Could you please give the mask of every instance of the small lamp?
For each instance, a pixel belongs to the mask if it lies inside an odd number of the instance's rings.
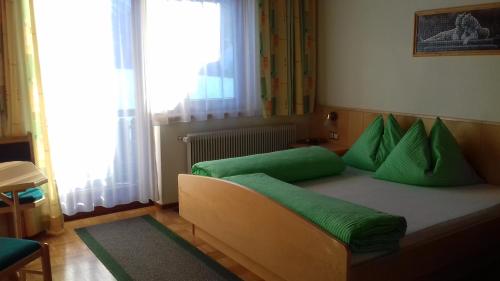
[[[337,132],[337,126],[338,114],[335,112],[332,112],[328,113],[323,124],[329,131],[328,139],[332,139],[336,140],[340,137],[339,136]]]

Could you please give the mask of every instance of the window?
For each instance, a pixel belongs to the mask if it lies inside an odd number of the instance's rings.
[[[143,101],[142,53],[137,49],[140,27],[136,19],[140,12],[139,2],[130,0],[36,0],[34,4],[42,81],[44,92],[52,160],[63,213],[67,215],[94,210],[95,206],[111,207],[135,201],[147,203],[149,199],[157,200],[157,191],[151,135],[151,118]]]
[[[210,116],[218,118],[230,115],[254,115],[260,112],[260,105],[257,80],[256,15],[255,1],[233,0],[197,1],[148,0],[145,6],[144,49],[145,59],[145,80],[146,90],[152,101],[153,112],[168,117],[188,121],[192,119],[203,120]]]

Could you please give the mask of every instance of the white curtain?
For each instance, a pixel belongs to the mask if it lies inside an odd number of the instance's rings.
[[[144,47],[146,92],[151,98],[155,115],[161,122],[178,121],[205,120],[211,118],[223,118],[233,116],[253,116],[261,114],[258,74],[258,53],[256,1],[252,0],[147,0],[145,15],[146,25]]]
[[[63,213],[68,215],[91,211],[97,206],[111,207],[135,201],[146,202],[150,199],[156,200],[158,195],[155,170],[151,115],[144,91],[143,74],[143,61],[141,57],[141,24],[140,2],[131,0],[35,0],[35,12],[39,44],[39,52],[47,115],[55,176],[59,191]]]

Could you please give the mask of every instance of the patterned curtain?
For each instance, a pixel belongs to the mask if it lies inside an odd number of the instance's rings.
[[[53,174],[48,140],[44,101],[41,84],[37,50],[37,45],[33,14],[33,3],[29,0],[0,0],[0,6],[3,36],[3,68],[5,75],[5,112],[1,115],[2,133],[5,136],[25,135],[28,131],[32,133],[36,165],[41,168],[50,181],[42,187],[48,202],[42,205],[42,220],[48,232],[56,234],[63,231],[63,216],[61,212],[57,188]]]
[[[4,26],[2,24],[3,12],[0,12],[0,138],[3,134],[3,122],[1,122],[5,119],[6,115],[6,86],[4,66],[4,51],[3,42],[4,34],[3,30]]]
[[[314,108],[316,92],[316,59],[317,53],[316,46],[316,28],[317,0],[259,0],[259,17],[261,79],[261,94],[263,105],[264,116],[291,115],[301,115],[313,112]]]
[[[21,32],[17,33],[15,25],[23,24],[21,18],[17,18],[14,13],[17,12],[17,3],[12,0],[0,0],[1,5],[2,33],[2,57],[3,62],[2,67],[3,81],[0,86],[3,86],[2,98],[0,103],[2,106],[0,113],[1,118],[1,132],[3,136],[17,136],[26,134],[28,121],[28,107],[26,85],[19,81],[19,75],[24,71],[25,65],[19,63],[17,56],[19,48],[23,48],[23,40]]]

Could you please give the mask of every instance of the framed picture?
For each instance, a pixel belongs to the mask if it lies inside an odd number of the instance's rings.
[[[459,7],[421,11],[415,13],[413,56],[470,55],[500,55],[500,3],[485,4]]]

